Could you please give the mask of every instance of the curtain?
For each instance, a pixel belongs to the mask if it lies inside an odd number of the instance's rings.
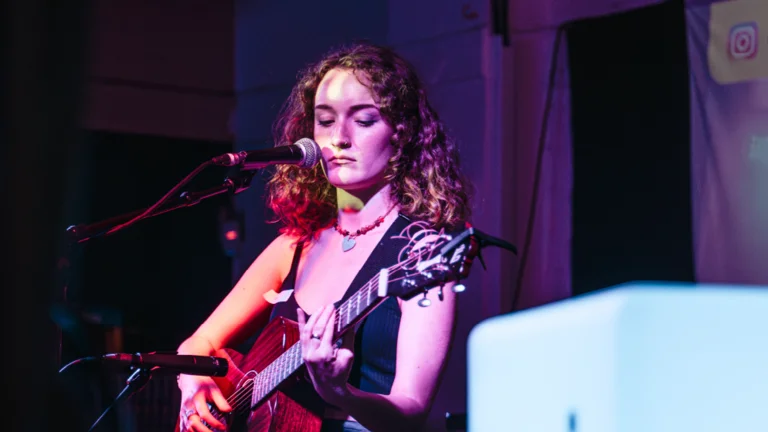
[[[686,13],[690,66],[691,116],[691,169],[695,268],[697,280],[702,283],[719,282],[754,284],[768,284],[768,266],[763,262],[768,256],[768,146],[768,37],[768,4],[762,1],[741,0],[688,7]]]

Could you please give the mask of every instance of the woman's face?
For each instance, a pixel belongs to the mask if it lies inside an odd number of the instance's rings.
[[[384,185],[384,174],[392,153],[390,140],[394,132],[392,127],[384,120],[369,88],[358,80],[358,76],[351,71],[343,69],[333,69],[324,76],[318,87],[315,98],[314,115],[314,138],[320,147],[323,155],[323,165],[326,175],[333,186],[350,191],[378,188]]]

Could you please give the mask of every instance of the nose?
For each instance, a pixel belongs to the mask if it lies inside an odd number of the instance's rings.
[[[335,147],[340,149],[344,149],[349,148],[351,144],[345,122],[338,122],[338,126],[334,130],[331,141],[331,144]]]

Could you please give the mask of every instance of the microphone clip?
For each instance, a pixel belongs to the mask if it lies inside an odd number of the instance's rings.
[[[241,151],[236,153],[228,153],[217,156],[211,159],[211,163],[215,165],[223,166],[227,167],[240,166],[245,159],[247,155],[247,151]]]

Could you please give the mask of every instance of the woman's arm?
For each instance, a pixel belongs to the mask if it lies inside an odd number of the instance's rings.
[[[178,347],[179,354],[211,355],[219,349],[230,346],[253,332],[257,317],[266,311],[269,305],[263,296],[265,292],[278,289],[288,270],[286,266],[293,254],[292,239],[286,236],[279,236],[256,258],[237,283],[212,313],[189,338]]]
[[[431,306],[422,309],[417,303],[421,297],[401,302],[402,315],[398,334],[396,372],[390,394],[386,395],[364,392],[346,383],[353,354],[348,350],[339,350],[332,362],[328,363],[329,359],[334,357],[333,350],[329,343],[332,339],[328,336],[321,342],[311,340],[311,333],[327,335],[325,331],[317,331],[326,318],[329,323],[328,330],[332,331],[333,325],[330,313],[314,315],[305,325],[300,314],[300,325],[306,329],[302,333],[302,342],[309,348],[314,348],[313,343],[319,347],[310,351],[308,363],[313,363],[310,371],[317,390],[326,401],[345,411],[362,425],[373,431],[403,431],[419,430],[425,422],[439,385],[447,359],[454,333],[456,316],[456,297],[449,284],[443,288],[444,298],[441,302],[432,290],[427,296],[433,301]],[[331,366],[337,362],[342,364]]]
[[[280,236],[271,243],[249,267],[238,282],[213,312],[194,333],[177,348],[178,354],[205,355],[216,355],[218,351],[248,334],[258,322],[256,318],[266,310],[268,305],[262,294],[271,289],[277,289],[284,278],[286,263],[293,254],[288,237]],[[181,391],[180,431],[211,432],[201,421],[202,420],[215,428],[224,429],[223,425],[211,414],[207,404],[212,401],[220,411],[229,412],[232,408],[227,402],[221,391],[211,377],[180,374],[178,384]]]

